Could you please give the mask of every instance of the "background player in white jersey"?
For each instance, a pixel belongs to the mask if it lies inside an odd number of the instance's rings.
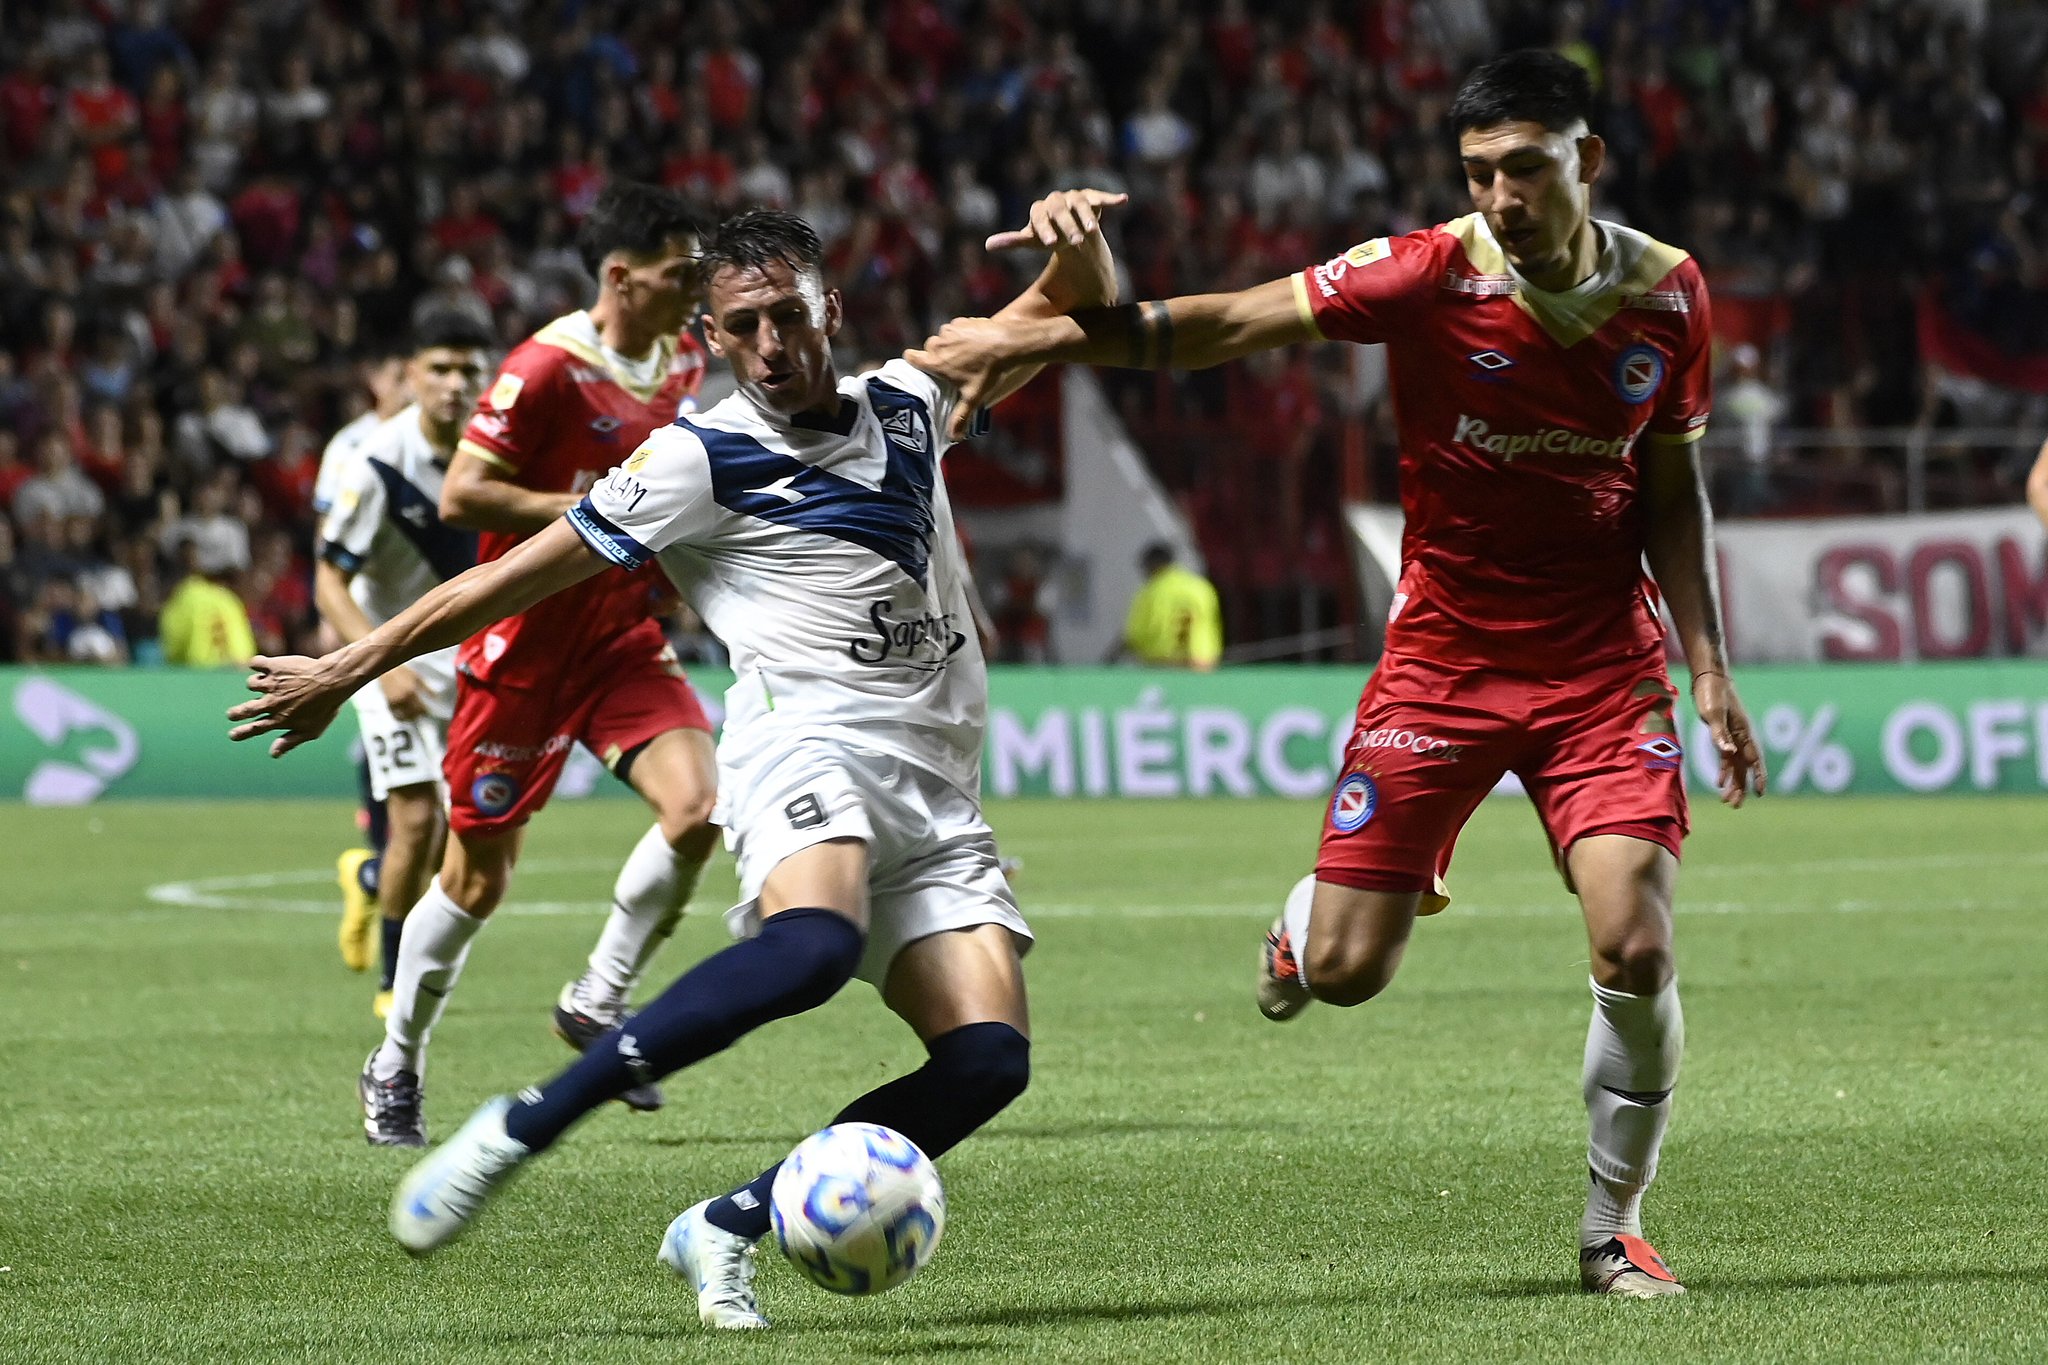
[[[369,348],[358,363],[357,372],[371,400],[368,407],[338,430],[325,447],[316,476],[312,503],[317,517],[324,518],[333,505],[340,480],[362,460],[365,445],[375,431],[414,400],[408,381],[408,352],[397,337]]]
[[[1031,939],[1002,874],[978,798],[987,677],[964,597],[965,572],[938,468],[957,392],[901,360],[853,377],[835,375],[829,342],[841,323],[841,298],[822,282],[817,234],[787,213],[751,211],[725,223],[706,255],[709,346],[736,370],[738,394],[653,435],[564,519],[511,552],[443,587],[366,640],[322,659],[257,659],[250,686],[265,696],[232,710],[238,740],[276,731],[275,754],[317,735],[349,689],[424,650],[442,646],[603,568],[655,559],[732,651],[736,673],[719,753],[725,826],[738,858],[745,900],[730,919],[744,940],[706,959],[547,1085],[491,1101],[401,1185],[390,1214],[394,1234],[413,1252],[431,1251],[461,1231],[510,1172],[612,1096],[720,1051],[760,1024],[819,1005],[856,973],[871,982],[927,1046],[927,1065],[857,1099],[838,1118],[895,1127],[934,1156],[951,1148],[1021,1093],[1028,1079],[1027,1013],[1020,958]],[[660,1257],[694,1286],[704,1322],[724,1328],[766,1327],[751,1290],[753,1244],[767,1231],[770,1170],[743,1187],[688,1209],[671,1223]],[[1053,262],[1002,315],[1043,316],[1113,301],[1117,287],[1096,210],[1123,197],[1084,190],[1058,193],[1033,206],[1031,230],[991,239],[991,246],[1030,241],[1056,248]],[[1031,377],[1021,370],[990,401]]]
[[[358,361],[357,372],[371,405],[337,431],[324,449],[312,497],[316,519],[324,521],[335,502],[335,490],[346,473],[361,462],[363,447],[371,435],[412,401],[406,378],[407,354],[394,338],[368,349]],[[380,859],[386,840],[386,806],[372,795],[367,754],[359,738],[354,748],[364,833],[369,846],[347,848],[337,858],[337,879],[344,901],[338,941],[344,964],[352,971],[368,970],[377,918]],[[345,643],[323,619],[320,640],[326,650]]]
[[[442,582],[476,564],[476,536],[444,525],[436,514],[443,474],[488,372],[492,337],[464,313],[429,314],[418,329],[406,372],[417,401],[377,429],[337,479],[321,531],[321,558],[316,570],[316,599],[324,620],[345,643],[359,640]],[[438,861],[445,831],[442,759],[455,696],[453,649],[428,654],[360,689],[352,699],[370,769],[371,796],[385,804],[389,824],[378,891],[386,976],[380,991],[391,992],[401,924]],[[384,1104],[384,1087],[371,1082],[366,1071],[362,1085],[368,1137],[375,1144],[424,1145],[415,1106]]]

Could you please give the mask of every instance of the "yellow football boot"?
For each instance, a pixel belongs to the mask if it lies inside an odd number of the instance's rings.
[[[343,907],[338,936],[341,957],[348,970],[362,973],[370,967],[375,947],[379,910],[376,898],[362,888],[359,874],[363,864],[375,856],[370,849],[357,848],[344,851],[337,860],[337,883],[342,893]]]

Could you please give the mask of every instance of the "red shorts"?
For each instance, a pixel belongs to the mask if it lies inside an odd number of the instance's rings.
[[[657,626],[650,619],[542,680],[520,680],[514,659],[497,660],[492,681],[482,683],[461,674],[443,769],[449,785],[451,827],[460,834],[496,835],[522,825],[547,802],[574,743],[580,740],[611,769],[628,753],[670,729],[712,729],[701,704]]]
[[[1560,864],[1575,841],[1595,833],[1620,833],[1656,842],[1677,855],[1689,825],[1681,744],[1672,709],[1677,695],[1659,657],[1629,659],[1588,669],[1568,679],[1549,679],[1445,665],[1412,656],[1387,656],[1367,684],[1326,819],[1316,871],[1317,879],[1362,889],[1442,895],[1440,881],[1463,823],[1507,771],[1518,774],[1535,805]]]

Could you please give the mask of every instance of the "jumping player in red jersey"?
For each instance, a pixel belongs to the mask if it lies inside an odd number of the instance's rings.
[[[564,988],[554,1010],[555,1031],[580,1052],[619,1022],[647,960],[672,931],[714,845],[715,763],[709,723],[655,620],[656,578],[613,569],[495,625],[466,642],[457,655],[458,693],[445,756],[451,834],[440,875],[408,917],[385,1040],[366,1064],[360,1086],[370,1141],[422,1146],[421,1085],[428,1035],[462,969],[471,940],[504,898],[528,819],[545,804],[578,740],[645,799],[657,817],[618,873],[611,913],[581,977]],[[653,431],[691,410],[706,368],[701,348],[683,332],[701,294],[695,263],[702,232],[680,196],[655,187],[617,182],[605,190],[579,230],[578,247],[601,288],[593,306],[551,322],[509,354],[469,422],[443,484],[439,513],[451,525],[480,531],[479,559],[494,560],[562,515]],[[636,1110],[659,1108],[661,1091],[647,1084],[621,1097]]]
[[[1525,50],[1486,63],[1461,87],[1450,114],[1476,213],[1427,231],[1365,242],[1326,264],[1250,289],[1033,321],[956,320],[910,360],[961,385],[963,412],[1012,365],[1067,361],[1149,368],[1200,368],[1262,349],[1324,339],[1387,344],[1401,445],[1405,561],[1382,660],[1367,687],[1326,818],[1317,871],[1292,894],[1261,955],[1259,1004],[1271,1019],[1289,1019],[1315,999],[1356,1006],[1390,983],[1417,915],[1444,908],[1442,874],[1461,825],[1506,771],[1517,773],[1530,793],[1587,922],[1595,1002],[1583,1073],[1591,1130],[1587,1210],[1579,1228],[1580,1280],[1588,1291],[1649,1298],[1683,1291],[1640,1230],[1640,1198],[1654,1175],[1684,1040],[1673,966],[1671,901],[1687,814],[1674,692],[1665,672],[1657,592],[1669,605],[1692,676],[1693,700],[1719,751],[1722,798],[1733,807],[1764,787],[1765,769],[1728,673],[1712,559],[1710,515],[1693,450],[1708,418],[1710,325],[1702,275],[1684,252],[1589,214],[1606,147],[1587,127],[1593,97],[1584,71],[1559,54]]]

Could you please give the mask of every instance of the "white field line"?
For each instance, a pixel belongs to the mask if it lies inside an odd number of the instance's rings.
[[[337,908],[332,869],[302,869],[159,883],[146,889],[147,899],[158,905],[196,909],[332,914]],[[2033,908],[2032,900],[1913,895],[1909,898],[1846,897],[1830,901],[1687,900],[1681,887],[1678,916],[1710,915],[1903,912],[1920,910],[1950,913]],[[1722,864],[1688,869],[1683,880],[1741,876],[1766,884],[1773,878],[1814,875],[1981,868],[1987,860],[1979,855],[1928,854],[1888,858],[1817,859],[1777,864]],[[1023,899],[1026,915],[1038,919],[1093,918],[1258,918],[1270,916],[1282,896],[1278,885],[1271,899],[1107,904],[1074,901],[1044,902],[1031,899],[1027,879]],[[1436,923],[1453,923],[1469,919],[1576,917],[1576,907],[1560,892],[1537,904],[1458,900]],[[605,908],[600,896],[580,901],[523,901],[515,895],[499,913],[540,916],[584,915]],[[533,859],[522,865],[529,873],[598,873],[616,870],[614,862],[596,859]],[[2048,865],[2048,850],[2001,858],[2003,865]],[[315,899],[262,894],[292,888],[321,887]]]
[[[147,899],[156,904],[190,909],[241,910],[332,915],[338,912],[340,902],[333,868],[248,874],[161,883],[146,888]],[[607,898],[595,895],[590,900],[566,902],[508,900],[499,913],[534,915],[564,915],[590,913],[605,910]],[[533,859],[519,865],[527,872],[616,872],[617,861],[589,859],[550,860]],[[291,888],[318,887],[325,893],[313,899],[241,894]]]

